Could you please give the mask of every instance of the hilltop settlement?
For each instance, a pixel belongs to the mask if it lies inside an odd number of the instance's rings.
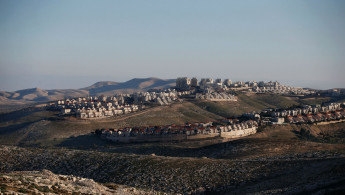
[[[102,96],[71,98],[60,100],[50,104],[50,108],[54,110],[60,110],[62,115],[71,115],[83,120],[94,119],[102,119],[110,117],[119,117],[144,110],[149,107],[156,106],[164,106],[181,102],[185,100],[220,101],[237,101],[236,93],[249,93],[276,94],[288,96],[311,96],[316,94],[315,90],[293,87],[282,85],[278,82],[261,82],[251,81],[245,82],[239,81],[234,83],[228,79],[214,79],[207,78],[199,80],[196,78],[181,77],[176,79],[176,87],[165,89],[151,89],[145,92],[138,92],[131,94],[117,94],[113,96]],[[321,105],[302,105],[287,109],[267,109],[257,112],[246,113],[241,116],[215,121],[189,122],[185,124],[159,126],[115,128],[107,129],[97,129],[94,133],[105,139],[116,142],[131,142],[154,141],[175,140],[198,139],[214,137],[236,138],[253,134],[257,132],[257,128],[261,125],[281,125],[287,123],[297,124],[308,123],[326,123],[344,121],[345,117],[345,103],[334,102]]]

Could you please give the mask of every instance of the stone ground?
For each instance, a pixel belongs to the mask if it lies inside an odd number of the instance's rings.
[[[133,195],[150,194],[167,194],[151,190],[152,191],[146,191],[122,185],[112,183],[102,184],[98,183],[93,180],[74,176],[70,175],[61,175],[55,174],[48,170],[44,170],[40,171],[19,171],[7,173],[2,173],[0,176],[0,194],[101,194],[105,195],[112,194],[122,194],[124,195],[129,194]]]
[[[112,144],[101,146],[95,150],[88,148],[83,149],[58,147],[54,148],[6,146],[0,146],[0,176],[1,192],[8,192],[15,191],[22,193],[54,193],[58,194],[89,193],[95,194],[99,193],[132,194],[136,193],[149,194],[157,193],[188,194],[345,194],[345,139],[343,135],[345,123],[325,127],[303,126],[289,126],[268,127],[254,135],[235,140],[223,140],[213,139],[200,141],[159,143],[123,144]],[[48,176],[56,174],[69,176]],[[306,129],[302,135],[301,128]],[[57,182],[51,184],[50,180]],[[92,190],[87,188],[91,186]]]
[[[325,152],[311,152],[270,156],[263,156],[251,158],[223,159],[217,159],[205,157],[194,158],[188,157],[168,157],[152,155],[121,154],[102,152],[59,149],[34,149],[0,146],[0,171],[5,177],[15,171],[30,171],[47,169],[57,174],[78,176],[59,176],[57,184],[67,182],[62,190],[83,190],[75,188],[76,183],[86,187],[90,187],[95,191],[89,191],[93,194],[97,194],[100,190],[104,193],[119,193],[111,191],[115,188],[106,183],[114,183],[134,187],[133,190],[144,189],[143,193],[153,194],[152,189],[158,192],[187,194],[209,193],[218,194],[228,193],[232,194],[255,193],[263,194],[286,193],[308,193],[345,192],[345,153]],[[47,182],[41,192],[52,190],[56,183],[50,181],[49,174],[46,175],[40,183]],[[25,174],[18,177],[11,176],[13,180],[23,182],[20,178],[26,178]],[[38,188],[34,184],[26,183],[27,188]],[[94,181],[105,184],[99,187]],[[133,194],[127,188],[125,193]],[[11,190],[10,187],[2,186],[7,190]],[[46,174],[51,172],[42,171]],[[81,179],[82,177],[91,179]],[[74,191],[65,191],[69,193]]]

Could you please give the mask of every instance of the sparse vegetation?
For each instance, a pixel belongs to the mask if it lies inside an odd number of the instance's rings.
[[[16,112],[8,115],[2,115],[0,127],[0,140],[2,144],[11,144],[23,146],[19,147],[0,146],[0,172],[5,173],[13,171],[27,171],[47,169],[59,174],[72,175],[76,176],[76,181],[80,176],[104,183],[109,190],[118,190],[122,188],[120,184],[131,186],[129,193],[133,193],[139,188],[143,188],[145,193],[234,193],[301,193],[343,190],[338,186],[344,176],[344,164],[345,142],[344,123],[324,125],[276,125],[260,127],[258,133],[244,138],[233,140],[227,140],[219,137],[201,140],[178,142],[116,144],[105,142],[98,137],[89,133],[95,129],[134,126],[177,124],[183,124],[188,121],[209,121],[239,115],[245,112],[256,111],[270,107],[288,107],[296,104],[299,100],[282,96],[270,95],[255,95],[239,94],[239,102],[214,102],[202,100],[188,100],[168,106],[150,108],[150,112],[121,118],[112,118],[100,120],[78,120],[72,117],[58,117],[52,112],[42,111],[30,111],[24,114]],[[76,194],[80,193],[84,186],[73,186],[72,191],[64,188],[58,183],[54,183],[48,188],[43,185],[33,184],[36,180],[25,176],[16,178],[23,183],[32,182],[25,187],[21,186],[16,188],[5,183],[1,185],[1,192],[8,191],[25,191],[29,193],[33,190],[45,193],[49,192],[63,194],[67,193]],[[60,180],[68,181],[67,176]],[[295,180],[296,176],[303,179]]]
[[[345,134],[344,123],[339,123],[341,124],[332,124],[325,126],[312,126],[302,127],[300,130],[294,131],[300,139],[305,140],[316,142],[324,143],[337,144],[345,144]]]
[[[255,99],[261,102],[262,102],[262,104],[269,106],[267,107],[282,108],[287,108],[295,106],[298,106],[299,104],[298,102],[287,97],[286,96],[276,95],[258,94],[260,95],[257,95],[253,96],[253,99]]]
[[[97,183],[90,179],[83,178],[67,175],[57,175],[47,170],[40,171],[20,171],[4,173],[0,177],[1,182],[2,182],[1,186],[0,193],[13,194],[21,193],[30,194],[96,194],[103,194],[107,195],[114,194],[141,194],[145,193],[145,191],[126,186],[120,185],[110,184],[104,185]],[[159,191],[150,191],[154,194],[159,194]]]
[[[264,187],[246,188],[246,190],[262,190],[269,189],[273,186],[280,185],[282,190],[292,192],[290,186],[295,186],[299,181],[292,181],[288,177],[295,177],[298,172],[294,170],[307,169],[312,164],[321,168],[317,171],[324,171],[325,166],[330,169],[325,172],[329,172],[325,179],[334,178],[335,167],[343,166],[343,161],[337,152],[321,151],[310,143],[295,151],[291,149],[301,147],[301,142],[297,140],[293,141],[286,140],[273,141],[273,139],[249,138],[230,142],[215,144],[199,148],[185,148],[183,152],[176,151],[175,156],[197,157],[195,158],[165,157],[160,155],[170,155],[165,149],[158,155],[139,155],[104,152],[84,151],[60,149],[28,149],[12,147],[1,147],[0,152],[1,156],[0,171],[5,172],[17,170],[48,169],[60,174],[70,174],[94,179],[100,182],[114,182],[131,186],[153,189],[166,192],[179,193],[186,192],[191,193],[199,190],[217,192],[236,192],[236,186],[243,184],[254,186],[260,185],[258,181],[264,181],[269,178],[280,175],[279,179]],[[303,174],[317,174],[314,169],[303,171]],[[278,182],[284,178],[291,182],[284,184]],[[293,188],[297,193],[305,189]],[[315,180],[306,180],[310,183],[319,182]],[[304,159],[309,159],[307,165]],[[335,160],[326,160],[330,157]]]
[[[321,104],[329,101],[332,99],[329,97],[312,97],[310,98],[301,98],[300,101],[301,102],[304,104],[314,105],[319,104]]]
[[[193,101],[193,103],[203,109],[215,114],[222,116],[226,118],[230,117],[239,116],[245,113],[254,111],[258,111],[262,110],[266,108],[287,108],[295,105],[299,105],[299,103],[284,96],[278,95],[267,95],[263,94],[249,95],[241,93],[237,93],[238,101],[236,102],[216,102],[204,100]]]

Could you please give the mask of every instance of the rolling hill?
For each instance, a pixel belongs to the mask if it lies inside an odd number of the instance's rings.
[[[112,95],[118,93],[132,93],[142,91],[147,91],[148,89],[157,88],[167,88],[175,86],[175,79],[171,79],[165,80],[157,78],[151,78],[135,78],[125,82],[121,83],[108,81],[100,82],[95,83],[95,84],[88,87],[81,89],[89,91],[90,95]]]
[[[78,97],[90,95],[92,96],[103,95],[112,95],[120,93],[130,93],[142,91],[146,91],[153,88],[166,88],[171,87],[175,85],[175,80],[171,79],[165,80],[157,78],[136,78],[122,83],[118,82],[106,81],[98,82],[88,87],[80,89],[62,89],[46,90],[38,88],[33,88],[20,90],[12,92],[0,91],[0,105],[9,105],[18,104],[33,103],[47,101],[52,101],[65,98],[72,97]]]
[[[290,107],[294,105],[299,105],[299,102],[292,100],[288,97],[278,95],[262,94],[249,95],[244,93],[240,93],[237,95],[238,101],[234,102],[233,101],[225,102],[219,102],[209,101],[205,100],[193,101],[193,103],[201,108],[206,110],[212,113],[225,117],[230,117],[239,116],[246,112],[259,111],[268,108],[286,108]]]
[[[0,114],[0,144],[19,145],[44,144],[53,145],[72,137],[82,136],[88,134],[96,129],[135,126],[148,126],[174,124],[183,124],[187,121],[193,122],[202,121],[211,121],[223,118],[222,117],[204,110],[189,102],[183,102],[185,103],[175,104],[170,106],[154,107],[135,114],[122,117],[99,120],[75,120],[66,118],[62,120],[54,114],[57,113],[48,111],[36,109],[30,110],[21,110],[9,113]]]
[[[0,174],[1,192],[14,190],[27,193],[33,191],[67,193],[74,181],[83,184],[87,181],[89,185],[72,187],[77,192],[88,186],[93,189],[111,185],[113,190],[120,190],[119,184],[129,186],[132,194],[134,188],[143,189],[143,193],[154,194],[166,193],[183,194],[305,194],[329,192],[343,194],[344,188],[345,163],[344,159],[345,143],[344,123],[325,125],[295,125],[267,126],[259,129],[259,133],[238,139],[225,139],[218,137],[202,140],[191,140],[180,142],[117,143],[107,142],[90,133],[96,129],[175,124],[182,124],[186,122],[213,121],[226,117],[239,115],[246,112],[273,107],[288,107],[299,104],[300,99],[275,95],[237,93],[238,102],[214,102],[206,100],[185,99],[167,106],[150,106],[145,110],[123,116],[96,120],[81,120],[68,116],[59,116],[57,111],[49,111],[38,105],[7,113],[0,113]],[[86,88],[73,90],[44,90],[36,88],[11,92],[1,92],[0,100],[30,102],[37,102],[66,95],[93,94],[101,94],[149,89],[173,85],[172,81],[153,78],[146,79],[133,79],[124,83],[108,82],[99,82]],[[40,181],[52,181],[45,179],[47,176],[60,179],[69,185],[42,186]],[[94,182],[102,182],[101,187]],[[71,180],[65,180],[66,176]]]

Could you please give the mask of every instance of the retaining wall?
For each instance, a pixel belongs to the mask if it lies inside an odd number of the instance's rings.
[[[219,137],[230,138],[236,138],[246,136],[257,133],[257,128],[255,127],[251,127],[253,128],[250,128],[239,130],[234,131],[217,133],[207,134],[200,134],[187,136],[186,134],[178,134],[156,135],[149,135],[127,136],[109,136],[104,139],[106,139],[115,142],[127,143],[140,142],[154,142],[175,141],[180,141],[187,140],[202,139],[211,138],[221,136]]]
[[[114,142],[130,143],[135,142],[151,142],[170,141],[180,141],[188,139],[186,134],[171,134],[169,135],[147,135],[129,136],[125,137],[119,136],[118,137],[114,136],[110,136],[106,137],[106,139]]]
[[[233,131],[227,132],[221,132],[220,135],[221,137],[228,138],[234,138],[246,136],[253,134],[255,134],[257,132],[257,128],[255,127],[251,127],[253,128],[248,128],[246,129]]]

